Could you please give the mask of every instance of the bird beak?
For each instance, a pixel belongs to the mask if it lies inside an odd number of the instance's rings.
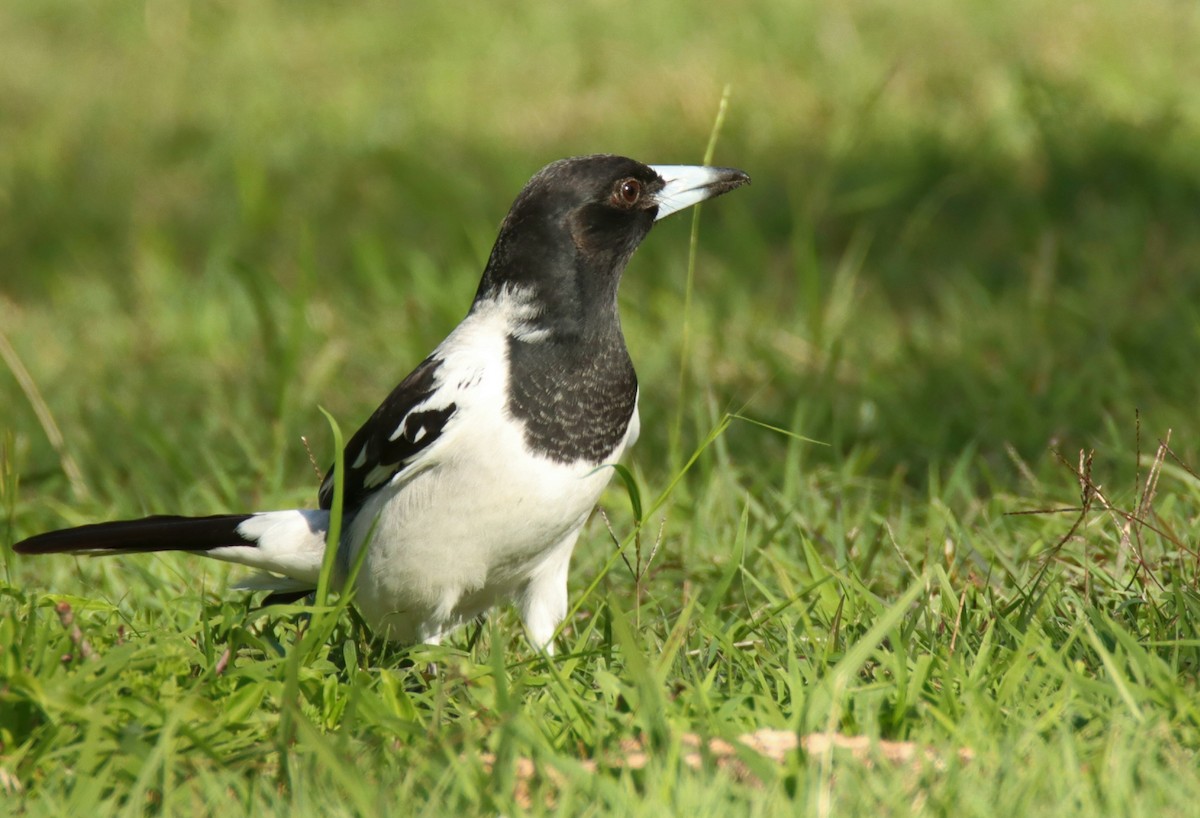
[[[750,182],[750,177],[742,171],[730,168],[678,165],[649,166],[665,181],[665,187],[653,196],[658,208],[656,221],[707,199],[720,195]]]

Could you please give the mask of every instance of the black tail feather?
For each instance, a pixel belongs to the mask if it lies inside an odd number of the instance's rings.
[[[108,522],[49,532],[31,537],[15,544],[14,551],[24,554],[80,553],[136,553],[162,551],[203,551],[224,546],[255,545],[237,533],[237,527],[252,515],[248,514],[223,514],[200,517],[159,515],[133,520]]]

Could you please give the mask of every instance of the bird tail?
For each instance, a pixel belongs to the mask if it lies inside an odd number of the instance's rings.
[[[227,514],[199,517],[165,515],[88,525],[40,534],[14,544],[14,551],[23,554],[73,553],[93,555],[185,551],[258,569],[260,573],[240,583],[243,588],[295,592],[311,590],[316,587],[325,547],[325,536],[328,529],[328,512],[321,510],[290,510],[247,514]]]

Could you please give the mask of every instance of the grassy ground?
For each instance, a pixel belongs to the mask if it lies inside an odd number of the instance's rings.
[[[87,4],[19,1],[0,8],[0,701],[0,810],[20,815],[502,813],[753,815],[1186,815],[1200,799],[1200,606],[1197,354],[1200,350],[1200,83],[1200,16],[1187,4],[765,1],[689,10],[664,2],[526,8],[238,3]],[[439,648],[414,651],[407,669],[338,611],[261,611],[226,588],[234,571],[182,557],[16,560],[7,545],[44,529],[145,513],[283,508],[312,502],[317,481],[300,436],[324,466],[332,451],[322,405],[349,431],[463,314],[506,204],[532,172],[554,157],[603,150],[666,163],[700,159],[725,85],[733,89],[715,160],[749,170],[755,184],[703,210],[689,310],[687,218],[659,226],[632,263],[623,288],[624,323],[642,381],[643,434],[631,462],[643,511],[617,486],[581,541],[571,576],[574,612],[553,662],[533,655],[509,612]],[[771,728],[778,756],[712,743]]]

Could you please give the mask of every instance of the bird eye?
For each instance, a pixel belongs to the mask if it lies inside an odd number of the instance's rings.
[[[637,203],[641,195],[642,189],[641,183],[637,179],[629,178],[618,183],[614,192],[614,203],[626,207],[631,207]]]

